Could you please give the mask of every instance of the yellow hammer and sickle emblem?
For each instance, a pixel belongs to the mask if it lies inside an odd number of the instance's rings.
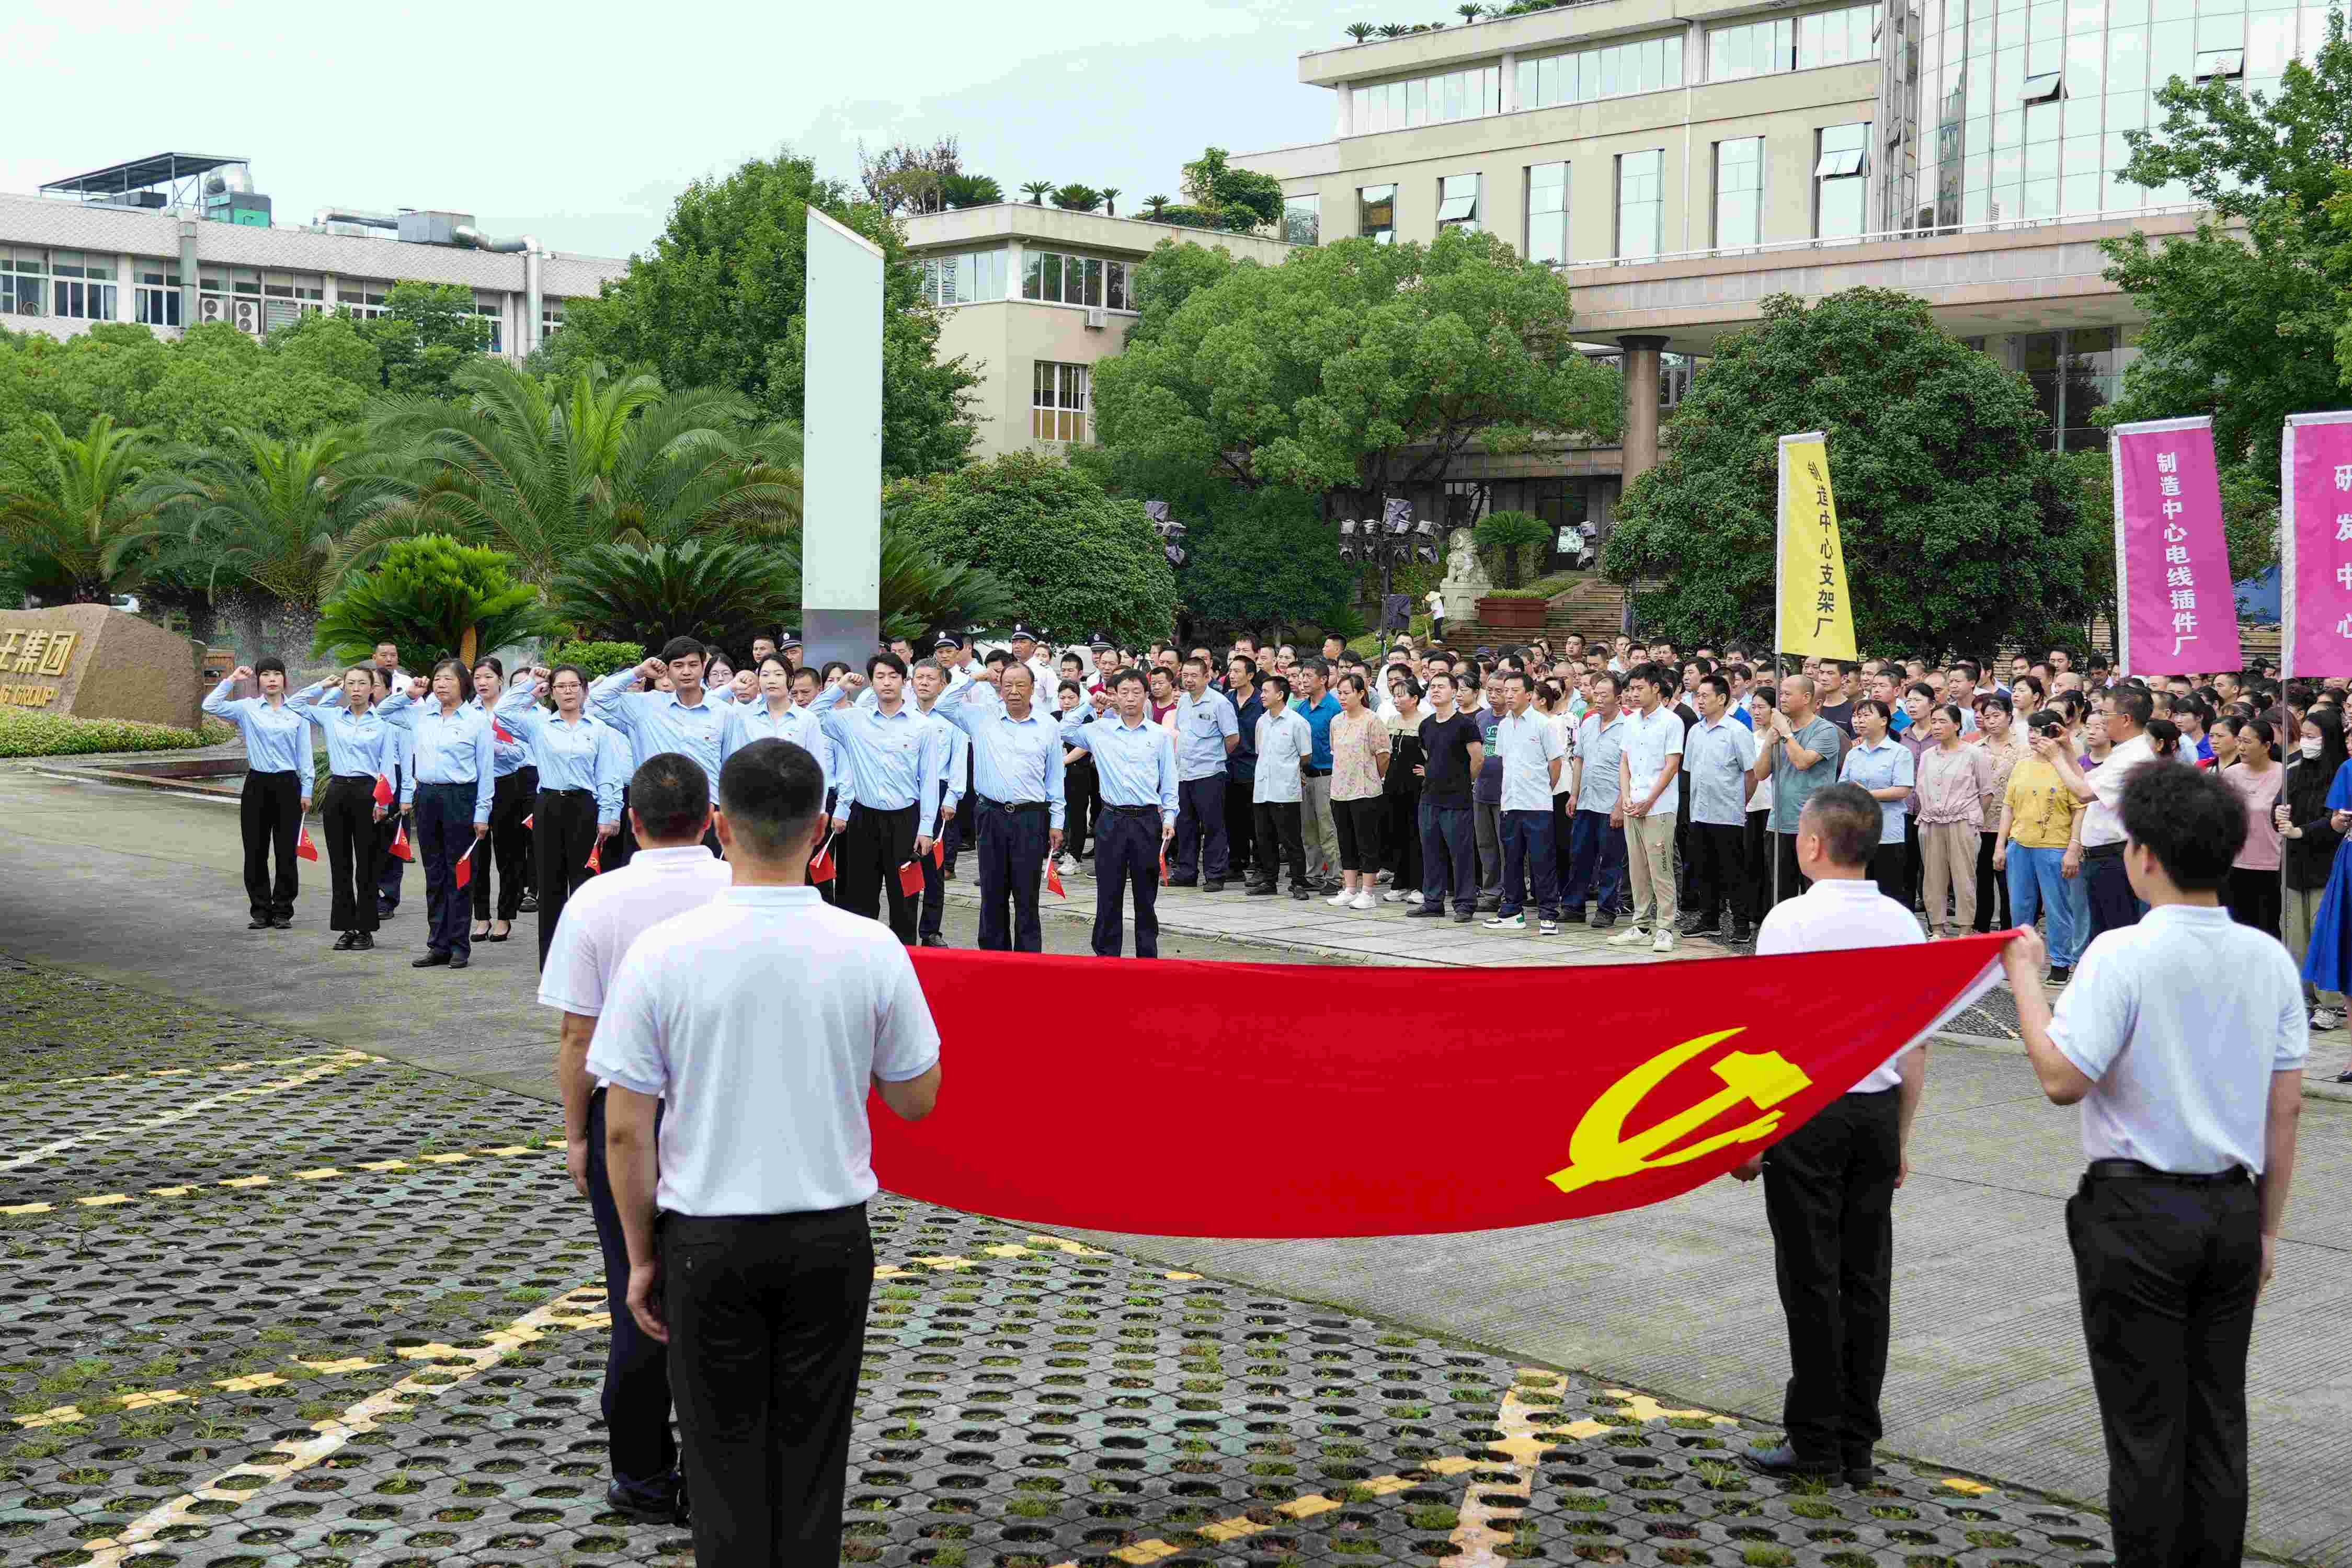
[[[1698,1037],[1664,1051],[1620,1079],[1591,1105],[1570,1136],[1570,1166],[1547,1177],[1565,1194],[1652,1168],[1685,1163],[1735,1144],[1760,1142],[1779,1128],[1782,1113],[1770,1109],[1811,1086],[1808,1076],[1776,1052],[1729,1052],[1711,1066],[1726,1086],[1721,1092],[1630,1138],[1625,1135],[1625,1122],[1653,1091],[1677,1069],[1744,1030],[1733,1029]],[[1731,1130],[1677,1149],[1672,1146],[1744,1102],[1769,1113]]]

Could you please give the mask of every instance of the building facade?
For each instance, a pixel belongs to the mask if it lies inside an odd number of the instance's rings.
[[[1168,240],[1222,248],[1238,259],[1278,266],[1295,248],[1287,241],[1015,203],[914,215],[906,221],[908,246],[922,273],[925,298],[942,313],[939,358],[965,357],[979,373],[974,456],[982,460],[1014,450],[1057,451],[1092,440],[1092,366],[1118,352],[1135,319],[1132,276],[1157,246]]]

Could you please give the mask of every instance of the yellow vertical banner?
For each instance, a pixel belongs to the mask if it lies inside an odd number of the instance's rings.
[[[1776,652],[1849,661],[1858,657],[1849,592],[1823,433],[1816,432],[1780,437],[1776,617]]]

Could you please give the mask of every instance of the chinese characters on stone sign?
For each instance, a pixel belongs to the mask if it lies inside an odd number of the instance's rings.
[[[79,632],[18,628],[0,631],[0,673],[59,676],[67,674]]]
[[[1813,485],[1813,506],[1820,535],[1817,545],[1818,574],[1814,608],[1815,619],[1814,636],[1819,636],[1825,628],[1834,623],[1838,614],[1835,561],[1835,527],[1829,489],[1819,462],[1807,462],[1806,471]]]

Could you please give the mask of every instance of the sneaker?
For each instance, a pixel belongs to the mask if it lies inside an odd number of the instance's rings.
[[[1415,889],[1408,892],[1405,895],[1405,902],[1410,905],[1417,907],[1424,904],[1424,895],[1421,890]]]
[[[1344,906],[1351,904],[1354,897],[1353,892],[1343,887],[1327,899],[1327,903],[1336,906]]]
[[[1741,946],[1751,945],[1753,938],[1751,926],[1746,922],[1736,922],[1727,936],[1722,939],[1732,945]]]
[[[2068,966],[2053,966],[2047,978],[2047,983],[2053,985],[2063,985],[2069,982],[2072,977],[2072,968]]]
[[[1406,916],[1412,918],[1443,918],[1444,912],[1441,909],[1423,904],[1407,908]]]
[[[1391,890],[1381,895],[1382,902],[1389,904],[1398,904],[1406,902],[1409,896],[1407,893],[1391,888]]]
[[[528,913],[537,912],[539,905],[535,894],[527,892],[522,894],[518,906],[520,912]]]
[[[1608,938],[1608,946],[1623,947],[1636,946],[1651,940],[1651,934],[1647,928],[1635,925]]]
[[[1721,929],[1719,916],[1701,915],[1695,915],[1685,918],[1679,926],[1680,934],[1685,936],[1711,936],[1718,935]]]
[[[1246,886],[1246,896],[1269,896],[1274,894],[1279,890],[1272,882],[1258,882],[1253,881]]]
[[[1558,935],[1559,927],[1558,921],[1551,919],[1541,919],[1538,925],[1538,935],[1549,936]]]
[[[2308,1026],[2314,1030],[2333,1030],[2343,1026],[2346,1015],[2337,1009],[2320,1008],[2312,1012]],[[2053,969],[2052,973],[2053,980],[2063,971]]]
[[[1581,904],[1566,910],[1560,917],[1563,923],[1569,925],[1585,925],[1587,921],[1587,911]]]
[[[1067,853],[1064,853],[1058,860],[1059,873],[1066,877],[1076,874],[1077,869],[1077,861]]]
[[[1604,911],[1591,916],[1589,922],[1590,928],[1596,931],[1609,930],[1615,925],[1615,916],[1611,913]]]
[[[1516,913],[1507,916],[1497,915],[1486,920],[1482,925],[1488,929],[1523,931],[1527,928],[1527,921],[1523,913]]]
[[[1652,945],[1652,950],[1655,953],[1668,953],[1673,951],[1676,945],[1676,939],[1672,930],[1662,927],[1657,933]]]
[[[1383,870],[1377,874],[1376,880],[1378,883],[1384,885],[1391,883],[1393,880],[1393,872]]]
[[[1475,918],[1475,911],[1466,909],[1455,912],[1452,917],[1456,924],[1467,924]]]
[[[1368,888],[1360,892],[1349,903],[1348,906],[1358,911],[1368,911],[1377,909],[1379,901]]]
[[[1303,902],[1309,901],[1314,895],[1309,889],[1304,886],[1294,886],[1290,891],[1289,896],[1296,901]]]

